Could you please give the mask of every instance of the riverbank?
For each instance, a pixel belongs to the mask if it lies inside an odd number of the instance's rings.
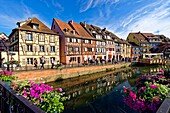
[[[123,63],[121,64],[106,65],[100,66],[89,66],[83,67],[67,68],[54,69],[46,70],[36,70],[30,71],[18,72],[14,72],[13,74],[17,79],[14,81],[12,82],[18,82],[28,80],[32,80],[38,82],[50,82],[55,81],[60,79],[64,79],[76,77],[85,75],[90,74],[106,71],[107,71],[120,68],[123,67],[127,67],[132,63]]]

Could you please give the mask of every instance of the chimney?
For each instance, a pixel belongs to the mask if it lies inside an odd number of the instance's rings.
[[[73,24],[73,20],[68,21],[72,24]]]
[[[106,31],[106,28],[104,28],[103,31]]]
[[[17,22],[16,24],[19,28],[20,26],[20,22]]]
[[[86,21],[84,21],[84,25],[86,28]]]

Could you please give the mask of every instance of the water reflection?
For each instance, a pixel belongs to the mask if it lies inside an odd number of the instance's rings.
[[[130,85],[134,85],[135,83],[136,78],[137,78],[142,75],[149,75],[157,73],[161,69],[168,69],[168,67],[166,66],[155,66],[153,67],[136,67],[125,69],[123,69],[119,72],[106,72],[85,76],[69,79],[58,82],[49,83],[49,84],[54,86],[55,87],[62,87],[65,92],[68,99],[64,104],[65,106],[65,113],[79,113],[80,111],[83,113],[110,113],[135,112],[130,109],[123,103],[121,94],[115,91],[117,87],[122,88],[122,85]],[[102,107],[103,106],[107,107],[106,108],[106,109]],[[124,80],[125,82],[127,84],[124,84]],[[126,82],[127,82],[128,79],[128,84]],[[83,110],[83,111],[80,110],[84,109]]]

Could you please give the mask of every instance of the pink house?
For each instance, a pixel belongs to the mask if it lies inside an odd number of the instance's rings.
[[[67,23],[60,20],[54,19],[53,18],[52,26],[52,30],[60,35],[60,62],[64,64],[80,64],[82,63],[82,59],[81,42],[81,38],[78,34],[76,30],[75,30]]]

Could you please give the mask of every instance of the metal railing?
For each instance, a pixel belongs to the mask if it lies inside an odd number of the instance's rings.
[[[18,95],[8,86],[4,83],[5,82],[0,81],[0,113],[46,113],[40,109],[33,104],[27,100],[27,99],[20,95]]]
[[[124,61],[113,61],[115,62],[109,61],[110,62],[106,61],[107,62],[104,61],[100,62],[100,60],[97,64],[96,62],[91,63],[87,63],[81,64],[83,63],[76,64],[72,64],[72,63],[65,65],[60,64],[62,65],[59,64],[58,66],[53,66],[55,67],[51,68],[51,65],[44,65],[44,70],[52,69],[65,68],[81,67],[95,66],[110,65],[122,63],[127,63]],[[22,71],[37,70],[41,70],[41,66],[33,67],[35,66],[29,66],[25,65],[27,66],[15,67],[10,67],[10,71]]]
[[[170,113],[170,99],[168,98],[166,98],[163,102],[159,108],[156,113]],[[170,97],[170,92],[169,95]]]

